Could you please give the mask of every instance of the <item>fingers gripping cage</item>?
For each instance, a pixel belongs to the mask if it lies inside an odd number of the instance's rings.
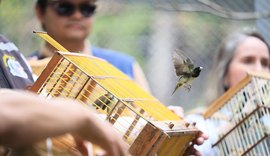
[[[130,79],[120,71],[104,60],[89,56],[71,53],[58,52],[53,57],[32,88],[32,90],[43,96],[49,97],[67,97],[77,99],[85,105],[98,113],[101,119],[109,121],[116,130],[122,134],[123,138],[129,146],[129,151],[134,155],[153,155],[157,153],[160,155],[183,155],[188,146],[190,141],[194,139],[198,132],[194,125],[188,125],[176,115],[168,109],[156,99],[143,90]]]
[[[236,86],[232,88],[222,96],[215,101],[209,108],[203,116],[214,123],[216,127],[219,127],[219,138],[213,146],[218,148],[219,154],[224,156],[231,155],[251,155],[249,156],[258,155],[270,155],[270,136],[269,138],[270,130],[270,75],[265,73],[250,73],[247,77]]]

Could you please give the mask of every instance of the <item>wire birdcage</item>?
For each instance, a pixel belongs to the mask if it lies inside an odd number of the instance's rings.
[[[58,52],[53,57],[32,88],[37,93],[48,98],[55,97],[67,97],[77,99],[85,105],[98,113],[101,120],[107,120],[116,130],[122,134],[123,138],[129,146],[129,150],[132,155],[154,155],[156,152],[159,155],[183,155],[190,143],[197,135],[198,131],[193,124],[189,124],[185,122],[156,99],[138,86],[127,76],[107,62],[101,59],[90,56],[72,53],[62,52]]]
[[[258,155],[270,155],[270,136],[269,138],[270,130],[270,75],[263,73],[251,73],[236,86],[231,89],[218,99],[212,104],[204,115],[206,119],[213,121],[214,124],[222,130],[219,134],[219,138],[217,142],[212,147],[218,147],[219,155],[233,155],[251,155],[249,156]],[[215,117],[219,116],[218,118]]]

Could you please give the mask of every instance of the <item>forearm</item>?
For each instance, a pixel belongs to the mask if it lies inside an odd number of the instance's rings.
[[[9,94],[2,94],[0,89],[0,95],[1,99],[0,104],[0,144],[11,147],[23,147],[45,138],[54,136],[66,133],[70,133],[74,134],[82,139],[87,140],[102,147],[106,151],[108,155],[117,156],[128,156],[125,144],[118,133],[107,123],[105,123],[97,119],[96,115],[79,103],[73,100],[62,99],[56,98],[58,99],[46,100],[35,95],[27,93],[9,92]]]
[[[0,134],[0,143],[12,147],[17,146],[21,146],[26,145],[45,138],[49,136],[54,136],[65,133],[70,132],[76,132],[81,127],[91,118],[88,114],[92,115],[89,112],[85,113],[86,109],[82,108],[81,104],[70,100],[64,100],[60,99],[54,100],[45,100],[31,94],[25,93],[10,92],[10,95],[6,95],[4,96],[0,94],[1,98],[0,121],[1,125]]]

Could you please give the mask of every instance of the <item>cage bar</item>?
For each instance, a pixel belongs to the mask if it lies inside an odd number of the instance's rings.
[[[49,98],[54,97],[66,97],[76,99],[89,108],[97,112],[101,120],[107,121],[121,134],[128,145],[132,155],[169,155],[167,156],[183,155],[188,147],[190,142],[196,137],[198,131],[193,124],[187,124],[184,121],[156,99],[137,85],[131,79],[107,62],[101,59],[86,55],[62,52],[59,52],[55,54],[41,74],[32,88],[32,91],[36,92],[42,96]]]
[[[209,108],[204,115],[205,119],[214,122],[217,127],[226,127],[226,131],[222,131],[219,135],[219,139],[213,145],[213,147],[218,147],[219,151],[219,155],[230,155],[234,156],[243,155],[269,155],[270,139],[269,134],[270,136],[270,94],[269,89],[270,79],[270,75],[265,73],[249,73],[247,77],[243,80],[236,86],[232,88],[214,102]],[[222,114],[225,118],[214,118],[218,114]]]

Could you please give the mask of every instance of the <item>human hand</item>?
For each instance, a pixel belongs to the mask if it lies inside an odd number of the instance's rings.
[[[182,107],[178,106],[174,106],[170,105],[171,106],[166,107],[174,113],[181,118],[184,118],[184,111]]]
[[[193,156],[193,155],[197,156],[201,156],[202,154],[194,148],[194,145],[201,145],[205,142],[204,141],[208,140],[208,135],[204,133],[201,131],[200,131],[197,136],[194,140],[193,143],[192,141],[189,147],[186,151],[184,155],[188,156],[192,155]]]
[[[117,134],[112,131],[111,131],[109,140],[106,141],[99,145],[105,152],[104,156],[130,156],[130,154],[129,154],[127,145],[122,139],[120,136],[120,135]]]
[[[201,145],[205,142],[204,141],[208,140],[208,135],[204,133],[201,130],[197,135],[195,139],[191,142],[190,147],[186,150],[185,155],[190,155],[201,156],[201,153],[194,148],[194,145]],[[182,118],[184,118],[184,111],[182,107],[178,106],[168,106],[168,109],[175,113],[178,116]]]
[[[123,141],[122,137],[109,123],[102,121],[98,119],[93,120],[91,119],[94,119],[93,116],[89,118],[91,123],[89,123],[81,128],[80,129],[76,134],[80,136],[79,137],[89,141],[94,144],[99,146],[105,152],[101,152],[100,155],[105,156],[129,156],[128,148],[127,144]]]
[[[194,140],[194,144],[198,145],[202,145],[204,142],[204,141],[208,140],[209,136],[201,131],[200,131],[197,136],[198,137]]]
[[[77,156],[88,156],[89,154],[89,150],[87,145],[92,143],[82,140],[84,139],[77,135],[76,135],[73,135],[76,145],[76,149],[72,155]],[[117,148],[109,146],[106,148],[99,146],[95,144],[92,144],[91,147],[90,152],[92,152],[91,155],[102,156],[109,156],[113,155],[114,156],[119,155],[117,151],[114,150],[117,149]],[[123,150],[126,150],[126,147],[124,147]],[[129,156],[128,152],[127,154],[123,154]],[[114,152],[109,152],[109,151],[113,151]],[[106,142],[104,145],[107,144]],[[111,145],[114,146],[114,144]]]
[[[78,136],[77,135],[73,135],[76,145],[76,149],[80,152],[80,155],[85,156],[89,155],[88,154],[88,149],[84,140]]]

